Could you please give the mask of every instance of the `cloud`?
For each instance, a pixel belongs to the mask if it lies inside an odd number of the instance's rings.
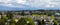
[[[51,8],[56,7],[60,7],[59,3],[60,5],[60,0],[34,0],[34,2],[31,2],[31,6],[39,8],[43,7],[48,8],[53,7]]]
[[[25,7],[26,5],[30,5],[25,1],[27,0],[0,0],[0,5],[8,7]]]
[[[17,0],[15,1],[19,4],[25,4],[27,2],[24,0]]]
[[[11,2],[11,0],[0,0],[0,2],[1,2],[6,4]]]
[[[6,6],[9,7],[26,7],[24,6],[30,7],[41,8],[41,7],[48,8],[52,7],[52,8],[56,7],[60,7],[60,0],[0,0],[0,5]]]

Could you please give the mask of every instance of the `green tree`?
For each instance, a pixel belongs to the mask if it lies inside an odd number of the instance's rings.
[[[22,11],[21,15],[24,16],[24,11]]]
[[[8,17],[4,17],[0,19],[0,25],[5,25],[6,21],[7,23]]]
[[[26,24],[26,20],[23,18],[19,19],[19,21],[15,24],[18,25],[25,25]]]
[[[52,12],[45,13],[49,16],[54,15],[56,13]]]
[[[16,21],[15,22],[15,18],[12,18],[10,22],[10,25],[15,25]]]
[[[7,15],[7,16],[10,20],[11,18],[12,20],[13,14],[12,12],[8,12]]]
[[[52,25],[58,25],[58,22],[55,20],[53,20],[54,24]]]
[[[19,20],[16,25],[34,25],[34,22],[31,18],[27,17],[25,18],[23,18],[19,19]]]
[[[28,17],[26,17],[25,20],[30,22],[28,23],[26,24],[28,25],[34,25],[34,22],[32,18]]]
[[[40,20],[36,20],[38,23],[38,25],[42,25],[42,22]]]
[[[42,21],[42,25],[45,25],[44,18]]]

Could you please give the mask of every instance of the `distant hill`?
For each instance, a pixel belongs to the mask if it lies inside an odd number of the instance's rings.
[[[0,6],[0,11],[14,11],[25,10],[60,10],[60,8],[32,8],[30,7],[22,8],[10,7]]]

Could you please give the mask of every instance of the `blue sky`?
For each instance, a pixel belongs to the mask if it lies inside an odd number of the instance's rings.
[[[25,10],[23,9],[27,10],[31,10],[42,9],[59,9],[60,11],[60,0],[0,0],[0,10]]]

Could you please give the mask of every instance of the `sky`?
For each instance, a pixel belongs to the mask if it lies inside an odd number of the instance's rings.
[[[0,10],[2,7],[2,11],[4,9],[8,10],[7,9],[9,10],[10,9],[14,10],[12,9],[14,8],[19,8],[20,10],[20,8],[24,9],[28,8],[26,9],[33,9],[31,8],[36,9],[50,9],[48,8],[53,9],[60,9],[60,0],[0,0]],[[3,9],[3,7],[4,7],[4,8]]]

